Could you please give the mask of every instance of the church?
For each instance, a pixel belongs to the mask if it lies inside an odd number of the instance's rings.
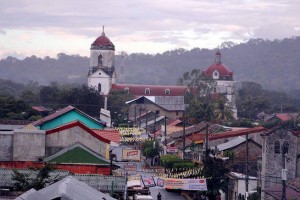
[[[185,86],[167,85],[148,85],[126,84],[120,84],[116,83],[115,56],[115,46],[105,34],[103,26],[103,33],[91,44],[90,53],[90,63],[88,75],[88,86],[99,91],[101,95],[107,96],[111,90],[124,90],[136,97],[146,96],[149,97],[183,97],[189,89]],[[228,69],[221,61],[221,54],[219,50],[215,53],[215,62],[203,71],[203,75],[211,77],[216,80],[217,86],[214,90],[215,93],[220,93],[225,95],[228,101],[227,104],[234,114],[234,117],[237,118],[237,112],[235,98],[234,87],[233,72]],[[107,109],[107,98],[105,98],[104,109]]]

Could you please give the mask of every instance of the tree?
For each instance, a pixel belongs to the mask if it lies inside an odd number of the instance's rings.
[[[224,192],[226,192],[228,188],[228,178],[226,175],[229,171],[228,169],[224,167],[222,158],[220,159],[213,157],[206,157],[203,162],[202,176],[206,177],[208,191],[204,192],[203,192],[210,200],[214,200],[215,196],[219,194],[219,190],[221,190]]]
[[[108,96],[108,110],[110,110],[112,119],[114,124],[112,125],[117,126],[123,123],[127,123],[128,119],[127,120],[128,111],[128,107],[126,104],[126,102],[133,99],[133,96],[126,91],[111,91]]]
[[[189,89],[190,91],[194,96],[195,101],[200,100],[200,98],[209,96],[214,90],[215,89],[217,84],[215,80],[212,78],[204,75],[200,69],[194,69],[190,72],[185,72],[182,77],[178,79],[177,83],[180,85],[186,85]]]
[[[161,148],[159,144],[158,140],[146,140],[142,143],[141,147],[142,145],[142,152],[145,157],[146,155],[146,158],[151,158],[151,163],[153,163],[153,158],[157,156],[159,156],[159,152],[161,151]]]
[[[39,168],[31,168],[29,169],[33,171],[30,173],[26,173],[18,172],[20,171],[14,169],[13,171],[12,178],[15,182],[15,186],[17,191],[26,191],[31,189],[32,188],[36,189],[34,190],[39,190],[49,185],[58,181],[62,178],[57,175],[55,177],[51,177],[50,173],[55,170],[55,166],[49,163],[46,163],[43,167]]]

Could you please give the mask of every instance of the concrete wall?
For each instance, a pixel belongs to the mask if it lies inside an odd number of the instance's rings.
[[[45,131],[41,130],[31,130],[16,129],[14,130],[13,145],[13,161],[38,161],[39,159],[40,158],[45,156]]]
[[[91,50],[90,53],[90,67],[93,67],[98,66],[98,57],[101,53],[102,56],[103,64],[104,67],[113,67],[115,64],[115,54],[114,50]]]
[[[265,137],[263,141],[262,162],[262,171],[261,176],[263,177],[262,182],[262,191],[263,191],[267,188],[272,186],[276,184],[281,184],[282,168],[282,154],[275,154],[275,141],[280,141],[280,151],[281,153],[283,141],[287,141],[289,144],[289,148],[287,158],[289,158],[289,162],[286,162],[286,169],[288,169],[287,174],[287,180],[292,179],[296,177],[296,161],[298,148],[297,143],[298,145],[298,137],[292,134],[291,132],[283,130],[278,130],[275,132],[271,133]],[[262,192],[262,198],[271,199],[266,195]]]
[[[11,161],[12,159],[13,141],[13,131],[0,131],[0,161]]]
[[[90,134],[81,128],[79,127],[74,127],[69,129],[46,135],[46,152],[47,156],[53,155],[53,154],[66,147],[72,145],[77,142],[82,144],[88,148],[104,157],[106,156],[106,143],[103,142],[94,137]]]

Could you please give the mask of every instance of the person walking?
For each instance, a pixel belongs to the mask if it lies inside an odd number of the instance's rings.
[[[161,197],[160,191],[157,196],[157,200],[161,200],[162,196]]]

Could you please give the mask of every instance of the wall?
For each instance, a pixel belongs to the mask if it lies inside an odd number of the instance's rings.
[[[41,130],[31,130],[15,129],[14,131],[13,144],[13,161],[38,161],[40,157],[41,158],[45,156],[45,131]]]
[[[261,174],[262,178],[262,191],[263,191],[267,188],[272,186],[276,184],[281,184],[282,168],[282,154],[275,154],[274,148],[275,146],[275,141],[280,141],[280,153],[282,146],[283,142],[286,141],[289,143],[289,151],[287,155],[289,162],[286,162],[286,169],[288,169],[287,180],[295,178],[296,174],[296,160],[298,148],[297,144],[298,142],[298,137],[288,131],[282,130],[280,129],[268,134],[264,138],[263,142],[262,161],[262,170]],[[268,197],[262,192],[262,198],[268,199]]]
[[[114,77],[111,79],[105,72],[100,69],[88,77],[88,86],[91,88],[96,88],[94,89],[98,90],[98,84],[101,83],[101,94],[107,95],[109,92],[111,88],[111,86],[114,82],[115,77]]]
[[[13,131],[0,131],[0,161],[10,161],[12,160],[13,144]]]
[[[103,142],[97,139],[87,132],[81,128],[76,126],[72,128],[54,133],[53,133],[46,135],[46,140],[47,156],[49,156],[66,147],[74,144],[74,143],[78,142],[82,144],[88,148],[104,157],[105,157],[106,153],[106,143]]]
[[[101,53],[102,54],[103,64],[104,67],[113,67],[115,64],[115,54],[113,50],[91,50],[90,53],[90,67],[93,67],[98,66],[98,57]]]

